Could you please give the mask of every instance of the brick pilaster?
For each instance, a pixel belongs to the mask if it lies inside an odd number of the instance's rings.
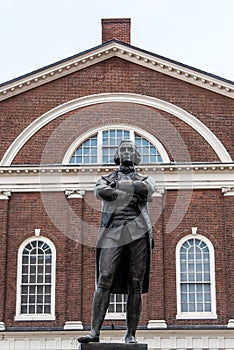
[[[66,300],[66,320],[65,324],[64,329],[82,329],[83,327],[81,320],[82,318],[82,264],[83,256],[82,235],[82,223],[83,201],[82,196],[78,195],[70,195],[68,198],[70,208],[68,216],[68,227],[67,250],[67,277]]]
[[[234,217],[233,213],[234,207],[234,189],[228,188],[223,189],[224,199],[224,210],[225,228],[227,256],[227,286],[228,308],[228,319],[229,317],[228,327],[234,328],[234,297],[233,293],[234,287],[234,271],[233,267],[234,255]]]
[[[1,249],[0,260],[0,330],[4,330],[5,328],[4,317],[5,319],[5,309],[6,299],[5,301],[6,296],[5,289],[6,281],[6,277],[7,255],[7,235],[8,213],[8,200],[10,196],[10,192],[1,192],[0,195],[0,245]]]
[[[166,328],[165,318],[164,283],[164,263],[163,222],[163,193],[156,195],[153,199],[153,203],[150,204],[150,211],[152,219],[153,228],[154,248],[152,252],[151,270],[150,279],[150,291],[149,295],[148,318],[148,328]],[[157,219],[155,223],[155,218]]]

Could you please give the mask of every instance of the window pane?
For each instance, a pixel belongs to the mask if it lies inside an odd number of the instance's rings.
[[[117,304],[116,307],[116,312],[122,312],[122,305],[121,304]]]
[[[41,295],[37,295],[37,302],[39,303],[43,303],[43,296]]]
[[[32,284],[36,282],[36,276],[34,275],[30,275],[30,283],[32,283]]]
[[[43,313],[43,306],[41,305],[37,305],[37,313],[40,313],[38,314]]]
[[[48,304],[51,302],[51,296],[49,295],[45,295],[45,303]]]
[[[22,314],[26,314],[27,312],[27,306],[25,305],[21,305],[21,312]]]
[[[28,275],[22,275],[22,283],[27,283],[28,281]]]
[[[51,306],[49,305],[45,305],[44,309],[44,313],[51,313]]]
[[[195,308],[195,304],[193,303],[194,304],[189,304],[189,310],[187,311],[191,312],[195,312],[196,311]]]
[[[36,286],[29,286],[29,294],[35,294],[36,288]]]
[[[33,265],[31,264],[36,264],[36,257],[37,256],[34,255],[30,256],[30,264]]]
[[[45,278],[45,283],[48,283],[46,284],[51,283],[51,276],[50,275],[46,275]]]
[[[30,314],[34,314],[35,312],[35,306],[33,305],[29,305],[29,312]]]

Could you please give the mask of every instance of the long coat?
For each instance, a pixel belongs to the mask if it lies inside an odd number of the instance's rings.
[[[96,197],[102,201],[102,216],[97,241],[97,281],[99,274],[99,259],[100,251],[105,245],[105,239],[107,235],[110,237],[111,230],[110,228],[112,220],[112,216],[119,202],[123,200],[123,192],[113,187],[113,183],[117,180],[118,172],[116,171],[107,176],[103,176],[98,180],[94,190]],[[147,245],[147,263],[143,286],[143,293],[148,292],[150,267],[151,249],[153,248],[152,229],[148,211],[147,199],[149,201],[155,189],[155,184],[152,178],[140,175],[141,174],[135,172],[134,174],[133,181],[139,181],[143,183],[147,189],[147,196],[146,200],[138,201],[137,204],[142,219],[146,227]],[[111,290],[112,293],[121,294],[127,294],[127,268],[126,257],[123,255],[113,284]]]

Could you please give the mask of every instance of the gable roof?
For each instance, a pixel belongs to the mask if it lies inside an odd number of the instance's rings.
[[[116,40],[112,40],[103,44],[52,64],[4,83],[0,85],[0,101],[47,83],[95,64],[103,61],[112,57],[117,57],[173,77],[180,80],[184,81],[226,96],[230,98],[234,98],[234,82],[181,63],[164,57]]]

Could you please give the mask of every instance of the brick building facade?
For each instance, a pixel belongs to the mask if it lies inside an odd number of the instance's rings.
[[[213,348],[234,349],[234,278],[233,265],[234,257],[233,218],[234,198],[233,131],[234,83],[216,76],[132,46],[130,42],[130,19],[104,19],[102,23],[102,44],[96,47],[1,85],[0,209],[0,244],[1,248],[0,279],[0,349],[23,349],[76,349],[76,337],[90,326],[92,298],[95,287],[95,242],[100,219],[101,206],[92,193],[97,178],[115,169],[111,156],[118,140],[123,137],[134,139],[143,157],[138,171],[155,178],[157,189],[149,206],[155,243],[151,265],[150,291],[143,299],[143,309],[138,334],[139,340],[148,342],[149,349],[166,348]],[[124,334],[125,322],[124,314],[125,298],[113,296],[102,332],[104,341],[121,340]]]

